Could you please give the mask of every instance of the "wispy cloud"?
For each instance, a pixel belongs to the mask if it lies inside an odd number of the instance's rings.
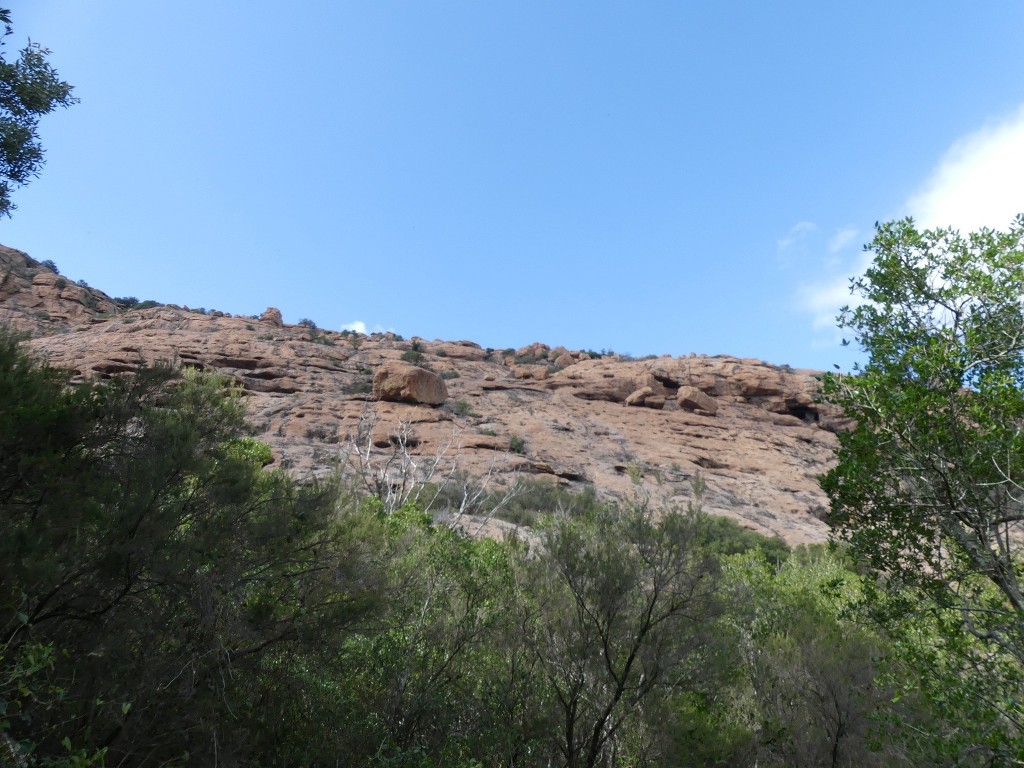
[[[854,242],[858,235],[859,231],[854,226],[846,226],[835,233],[828,241],[827,249],[830,254],[834,254],[841,251]]]
[[[795,304],[811,317],[812,327],[816,332],[831,330],[836,332],[829,337],[833,336],[837,344],[841,336],[836,329],[836,318],[841,308],[851,303],[850,284],[850,276],[857,274],[862,274],[871,263],[871,254],[861,252],[856,257],[845,259],[849,269],[833,275],[822,281],[801,284],[797,289]]]
[[[955,141],[939,160],[935,168],[897,214],[913,216],[918,226],[927,228],[951,226],[965,232],[984,227],[1005,229],[1018,213],[1024,212],[1024,104],[1003,120],[995,121]],[[854,247],[859,232],[854,226],[847,226],[840,229],[829,239],[821,256],[821,265],[830,274],[820,280],[803,284],[796,289],[795,304],[811,318],[812,327],[817,335],[816,344],[838,344],[841,336],[835,326],[835,318],[841,307],[851,302],[848,278],[865,272],[873,256]]]
[[[1005,229],[1015,216],[1024,211],[1024,104],[1013,113],[957,140],[942,157],[935,169],[916,194],[906,204],[907,212],[923,227],[953,227],[965,232],[985,227]]]
[[[813,222],[805,221],[800,221],[792,227],[786,235],[777,241],[777,246],[780,251],[784,251],[806,237],[817,229],[817,225]]]
[[[341,331],[350,331],[365,335],[367,332],[367,327],[364,321],[356,320],[352,322],[341,326]]]
[[[860,231],[854,226],[845,226],[833,232],[824,243],[824,252],[818,251],[820,266],[819,279],[802,283],[797,287],[794,302],[800,310],[810,316],[813,330],[818,334],[827,334],[829,341],[815,340],[820,347],[839,343],[840,335],[836,327],[836,317],[842,307],[850,303],[849,280],[852,275],[862,273],[870,263],[870,255],[865,253],[857,241]],[[817,248],[823,248],[820,241]]]

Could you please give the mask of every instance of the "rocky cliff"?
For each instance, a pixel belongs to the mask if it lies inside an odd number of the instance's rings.
[[[516,350],[489,350],[469,341],[405,340],[392,334],[365,335],[325,331],[309,325],[285,325],[274,309],[253,317],[199,312],[171,305],[131,310],[99,291],[67,281],[21,252],[0,248],[0,320],[33,337],[28,343],[54,365],[71,368],[81,377],[116,377],[161,360],[220,373],[239,384],[259,437],[272,445],[276,463],[302,475],[330,472],[347,459],[354,436],[381,453],[403,444],[422,464],[440,456],[439,470],[457,470],[499,485],[527,475],[577,487],[592,483],[601,495],[622,498],[645,492],[656,502],[684,504],[692,497],[692,481],[698,473],[706,482],[705,508],[760,532],[779,535],[792,544],[824,540],[826,500],[816,481],[833,459],[840,419],[816,400],[817,374],[729,356],[633,359],[588,354],[538,343]]]

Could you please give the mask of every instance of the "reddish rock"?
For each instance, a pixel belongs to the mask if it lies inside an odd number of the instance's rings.
[[[516,352],[516,357],[519,358],[527,357],[537,359],[543,359],[548,357],[550,350],[549,346],[539,342],[519,348]]]
[[[713,415],[717,414],[718,406],[714,399],[695,387],[689,386],[685,386],[680,388],[677,394],[677,402],[680,407],[689,410],[702,410]]]
[[[645,386],[636,390],[626,397],[625,401],[625,405],[630,406],[642,406],[648,398],[654,396],[654,392],[651,386]]]
[[[392,361],[379,366],[374,374],[372,394],[374,398],[387,401],[432,405],[439,405],[444,403],[448,395],[444,380],[433,372],[413,365],[397,361]]]
[[[118,312],[119,308],[109,296],[101,291],[77,283],[56,273],[21,251],[0,246],[0,323],[18,332],[34,336],[66,331],[100,321]]]
[[[436,366],[460,373],[447,382],[448,401],[464,400],[472,405],[473,419],[456,417],[452,409],[373,399],[373,373],[396,362],[409,345],[388,334],[336,339],[334,344],[317,343],[304,328],[286,325],[268,334],[268,325],[249,318],[202,315],[167,306],[121,313],[98,291],[65,282],[25,255],[0,248],[0,262],[11,269],[0,273],[0,317],[18,317],[36,337],[29,346],[56,366],[72,368],[81,378],[120,376],[160,360],[216,372],[244,387],[244,402],[257,436],[272,446],[274,458],[302,478],[332,472],[346,441],[363,434],[364,444],[383,455],[393,448],[393,436],[411,434],[416,445],[408,449],[428,464],[440,455],[439,472],[460,471],[498,487],[531,472],[561,484],[591,483],[603,499],[630,500],[638,491],[627,466],[641,470],[639,482],[657,506],[684,506],[692,500],[691,481],[699,472],[708,487],[702,504],[708,513],[728,516],[749,529],[782,536],[790,544],[825,541],[829,530],[821,519],[828,504],[817,478],[833,464],[837,431],[847,423],[840,413],[816,402],[817,374],[729,356],[695,356],[646,360],[584,359],[540,381],[514,378],[513,371],[469,342],[424,342],[424,351]],[[706,404],[693,411],[679,405],[679,393],[692,386],[718,406],[716,419],[709,419]],[[513,436],[529,442],[528,457],[507,451]],[[650,387],[641,407],[622,407],[631,393]],[[86,305],[111,308],[106,315]]]
[[[487,352],[475,343],[467,341],[447,342],[436,340],[426,345],[426,351],[440,357],[446,357],[459,360],[485,360],[488,356]]]
[[[663,396],[666,392],[664,386],[650,371],[624,366],[616,361],[604,359],[582,362],[558,373],[545,385],[551,390],[565,389],[576,397],[585,400],[604,400],[621,404],[633,393],[645,387],[649,387],[653,395]]]
[[[519,379],[546,380],[549,375],[547,366],[543,365],[526,364],[514,366],[513,371],[514,378]]]
[[[279,309],[272,307],[268,307],[260,316],[260,320],[276,327],[283,327],[283,320],[282,315]]]

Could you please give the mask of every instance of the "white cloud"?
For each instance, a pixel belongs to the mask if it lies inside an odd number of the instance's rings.
[[[846,226],[835,233],[829,241],[827,247],[829,253],[834,254],[845,249],[848,245],[854,241],[858,234],[858,230],[852,226]]]
[[[356,320],[352,322],[341,326],[341,331],[350,331],[365,335],[367,332],[367,327],[364,321]]]
[[[1024,104],[1013,113],[1004,119],[992,123],[954,142],[920,190],[908,202],[906,208],[919,226],[927,228],[952,226],[964,232],[986,227],[1005,230],[1015,216],[1024,211]]]
[[[801,221],[791,227],[787,235],[777,241],[777,246],[780,251],[785,250],[794,245],[797,241],[801,240],[817,229],[817,224],[807,221]]]
[[[987,227],[1005,230],[1017,214],[1024,212],[1024,104],[1003,120],[993,122],[955,141],[939,160],[934,170],[903,206],[903,214],[913,216],[919,229],[951,226],[965,232]],[[872,253],[861,252],[854,258],[852,246],[858,233],[854,226],[846,226],[835,233],[828,242],[820,263],[829,274],[818,281],[798,286],[795,297],[795,304],[811,318],[812,327],[818,337],[814,344],[838,345],[841,335],[834,324],[840,308],[856,299],[849,294],[849,277],[863,273],[871,263]],[[791,232],[789,243],[796,242]],[[878,218],[893,218],[884,214]]]
[[[828,332],[829,341],[822,344],[828,346],[839,343],[840,335],[836,327],[836,318],[841,307],[850,303],[849,279],[853,275],[862,273],[870,264],[871,256],[863,251],[857,240],[860,231],[855,227],[849,225],[836,230],[824,245],[825,256],[819,251],[821,270],[821,279],[799,285],[794,298],[796,306],[811,317],[812,327],[817,334]]]
[[[836,317],[843,306],[850,304],[853,298],[850,293],[850,277],[864,272],[871,263],[871,254],[862,252],[857,259],[848,261],[851,265],[850,270],[839,275],[834,275],[820,282],[802,284],[797,288],[796,305],[812,317],[812,328],[817,332],[836,329]],[[834,335],[837,344],[839,339],[838,330]]]

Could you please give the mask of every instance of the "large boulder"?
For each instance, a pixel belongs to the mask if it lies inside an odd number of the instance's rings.
[[[441,405],[446,401],[448,394],[444,380],[436,374],[420,367],[397,361],[389,361],[379,366],[374,374],[372,394],[375,399],[388,401],[432,405]]]
[[[549,357],[550,347],[546,344],[539,342],[533,344],[521,347],[516,351],[516,358],[545,359]]]
[[[649,386],[645,386],[630,394],[625,400],[626,405],[635,407],[640,406],[660,410],[664,408],[667,399],[663,395],[657,394],[653,388]]]
[[[531,379],[539,381],[547,379],[549,375],[547,365],[522,364],[514,366],[513,371],[514,378],[519,379]]]
[[[625,404],[628,406],[642,406],[648,398],[654,397],[654,391],[652,387],[648,386],[644,386],[632,392],[625,400]]]
[[[266,322],[276,327],[283,327],[283,319],[281,311],[279,309],[272,307],[268,307],[260,316],[261,321]]]
[[[702,410],[714,416],[717,412],[717,404],[715,399],[695,387],[689,386],[684,386],[679,389],[677,396],[677,403],[681,408],[692,411],[697,410]]]

